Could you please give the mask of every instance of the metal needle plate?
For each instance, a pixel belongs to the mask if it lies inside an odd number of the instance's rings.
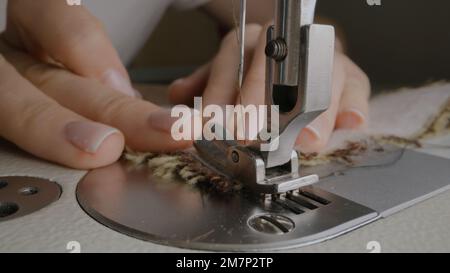
[[[164,181],[153,176],[151,171],[145,167],[137,168],[122,162],[90,172],[78,185],[77,196],[79,203],[88,214],[101,223],[117,231],[139,239],[172,246],[193,249],[217,251],[261,251],[283,249],[303,246],[319,242],[341,235],[378,219],[392,214],[433,196],[450,188],[450,165],[448,160],[407,150],[391,151],[381,156],[368,155],[365,163],[350,169],[345,169],[338,166],[330,166],[318,171],[322,178],[318,184],[272,200],[263,200],[245,192],[230,196],[216,196],[205,194],[193,187],[176,181]]]
[[[320,189],[311,187],[281,198],[267,201],[248,193],[237,194],[230,196],[214,196],[205,194],[189,185],[172,181],[164,181],[154,177],[148,168],[134,168],[122,162],[90,172],[78,186],[77,193],[78,201],[86,212],[106,226],[136,238],[177,247],[219,251],[257,251],[290,248],[324,240],[349,231],[375,219],[378,214],[373,210]]]

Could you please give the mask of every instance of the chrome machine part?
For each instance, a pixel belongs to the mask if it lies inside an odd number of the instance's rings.
[[[277,111],[280,118],[278,126],[280,134],[279,139],[272,139],[270,143],[280,143],[279,148],[273,151],[261,153],[267,168],[285,165],[290,159],[290,155],[294,149],[295,143],[300,131],[315,119],[329,107],[331,99],[332,71],[333,67],[335,34],[333,27],[313,24],[316,0],[278,0],[274,26],[268,29],[266,53],[267,57],[266,95],[265,105],[278,105]],[[270,119],[267,129],[272,127]],[[256,147],[261,144],[256,143]]]
[[[61,194],[61,187],[56,183],[44,179],[29,177],[22,177],[16,176],[14,177],[0,177],[0,222],[10,220],[30,214],[43,208],[58,200]]]
[[[316,0],[277,0],[275,26],[269,28],[266,52],[267,58],[265,104],[269,106],[276,105],[276,110],[269,107],[271,111],[278,111],[279,121],[268,119],[266,128],[273,128],[272,123],[279,129],[279,137],[266,141],[256,140],[244,146],[235,142],[223,141],[214,141],[210,142],[202,140],[196,141],[195,146],[201,156],[211,165],[229,177],[243,182],[258,193],[274,194],[281,193],[318,182],[318,177],[314,175],[301,177],[298,170],[298,156],[294,149],[295,143],[300,131],[316,118],[320,114],[329,107],[331,96],[331,85],[334,54],[334,29],[330,26],[314,25],[313,22]],[[241,20],[240,31],[241,63],[239,71],[242,76],[245,29],[245,1],[241,1]],[[262,145],[269,148],[262,150]]]
[[[302,177],[299,173],[299,162],[297,152],[291,151],[291,159],[288,164],[275,168],[267,169],[264,160],[255,153],[248,149],[239,145],[233,141],[209,141],[203,140],[195,142],[195,146],[199,155],[198,159],[215,170],[217,172],[222,174],[230,179],[235,179],[242,182],[247,187],[257,193],[266,194],[279,194],[294,190],[311,185],[319,181],[318,175],[313,174]]]
[[[360,161],[360,167],[345,169],[324,166],[323,171],[303,169],[303,175],[317,171],[324,174],[319,183],[279,195],[269,195],[265,198],[246,191],[229,195],[208,194],[193,186],[174,180],[169,181],[155,177],[147,167],[129,165],[125,162],[120,162],[111,166],[91,171],[77,186],[77,197],[81,206],[88,214],[101,223],[117,231],[130,236],[155,243],[184,248],[214,251],[264,251],[299,247],[323,241],[343,234],[420,202],[450,188],[450,172],[448,160],[407,150],[398,152],[394,151],[381,155],[378,152],[368,156],[369,162]],[[335,176],[328,173],[333,169],[338,171]]]

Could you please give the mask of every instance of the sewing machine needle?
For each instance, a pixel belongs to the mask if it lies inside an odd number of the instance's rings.
[[[240,12],[239,33],[239,38],[240,56],[238,80],[239,80],[239,89],[242,89],[243,82],[244,78],[245,46],[245,37],[246,13],[247,3],[246,5],[247,0],[241,0],[240,7]]]

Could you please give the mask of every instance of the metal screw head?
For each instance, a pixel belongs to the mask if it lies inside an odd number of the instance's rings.
[[[238,152],[234,151],[233,151],[231,155],[231,158],[234,163],[238,163],[240,159],[239,154]]]
[[[29,196],[37,194],[39,191],[40,190],[36,187],[23,187],[25,188],[21,188],[19,191],[20,194],[25,196]]]

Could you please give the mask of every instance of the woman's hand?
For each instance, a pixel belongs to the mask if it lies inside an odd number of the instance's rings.
[[[126,142],[128,146],[136,150],[155,151],[164,151],[184,148],[192,143],[186,142],[176,142],[170,137],[171,123],[170,112],[136,98],[136,91],[132,88],[126,71],[100,23],[83,7],[68,6],[65,1],[53,0],[15,0],[8,3],[8,23],[6,32],[1,35],[0,43],[0,136],[14,143],[25,150],[39,157],[68,166],[83,169],[95,168],[111,164],[121,156]]]
[[[329,109],[300,132],[297,142],[301,151],[306,152],[320,152],[327,144],[333,131],[337,129],[358,129],[363,128],[367,125],[369,105],[368,103],[371,89],[369,80],[365,73],[343,53],[339,41],[336,47],[333,78],[332,95],[332,102]],[[233,31],[224,38],[218,54],[211,63],[204,66],[188,77],[174,82],[170,87],[171,101],[176,104],[191,104],[193,96],[203,96],[204,104],[214,104],[223,105],[236,103],[237,93],[236,86],[237,80],[237,68],[239,64],[239,50],[235,31]],[[248,25],[246,43],[246,68],[244,84],[241,93],[243,105],[251,104],[260,105],[264,104],[266,58],[265,53],[267,27],[262,27],[258,25]]]

